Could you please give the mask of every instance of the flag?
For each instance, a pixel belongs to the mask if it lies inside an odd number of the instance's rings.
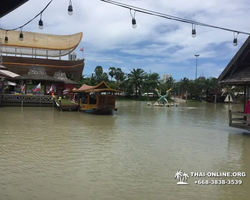
[[[83,52],[84,50],[84,48],[82,48],[79,50]]]
[[[55,88],[53,84],[52,84],[48,92],[46,93],[51,93],[49,92],[53,93]]]
[[[21,88],[21,93],[25,94],[25,89],[26,85],[24,84]]]
[[[1,83],[0,81],[0,93],[4,88],[4,83]]]
[[[65,94],[69,94],[67,93],[71,90],[68,88],[64,90],[63,91],[64,96]]]
[[[41,84],[40,82],[37,86],[32,89],[33,93],[34,92],[41,90]]]
[[[75,102],[75,95],[74,93],[72,100],[72,102]]]

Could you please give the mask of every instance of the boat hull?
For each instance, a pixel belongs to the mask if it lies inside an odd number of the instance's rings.
[[[101,108],[87,109],[86,110],[84,109],[79,109],[82,111],[88,114],[92,114],[103,115],[111,115],[113,114],[113,110],[115,109],[112,108],[105,107]]]

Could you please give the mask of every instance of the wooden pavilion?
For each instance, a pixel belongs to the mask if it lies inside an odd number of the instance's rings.
[[[229,126],[237,128],[244,129],[250,131],[250,101],[248,101],[250,97],[250,35],[245,42],[226,67],[220,75],[218,79],[219,79],[219,84],[223,85],[234,86],[240,86],[244,87],[244,105],[242,110],[240,111],[229,111]]]
[[[15,80],[19,81],[19,85],[26,85],[25,89],[25,93],[28,94],[33,94],[32,89],[38,85],[39,84],[41,84],[41,89],[38,93],[40,94],[38,95],[51,95],[51,94],[47,92],[49,91],[52,84],[55,86],[54,94],[58,94],[60,90],[63,90],[63,88],[61,88],[57,85],[65,83],[64,82],[64,81],[47,75],[47,74],[44,67],[40,66],[32,66],[29,71],[26,75],[18,76],[14,78]]]
[[[63,83],[58,84],[59,89],[60,88],[64,88],[62,89],[64,90],[68,89],[69,93],[68,95],[70,99],[71,98],[73,97],[73,92],[72,90],[77,87],[76,86],[78,83],[67,78],[66,73],[61,71],[59,71],[55,73],[53,77],[55,78],[63,81]],[[59,96],[63,96],[63,91],[60,91],[60,92]]]

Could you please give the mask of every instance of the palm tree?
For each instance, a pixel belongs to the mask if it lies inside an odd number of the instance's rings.
[[[122,72],[121,68],[116,68],[115,73],[115,78],[117,82],[117,83],[123,81],[124,79],[124,75],[125,75],[123,71]]]
[[[135,69],[131,70],[131,71],[128,75],[129,82],[130,84],[134,89],[136,97],[138,96],[138,91],[140,95],[141,91],[141,88],[144,82],[145,76],[146,75],[143,69],[139,68]]]
[[[103,70],[102,66],[97,66],[94,71],[96,76],[97,76],[97,77],[102,75],[103,74]]]
[[[182,170],[178,170],[180,171],[177,171],[174,178],[177,179],[179,179],[181,183],[183,175],[183,174]]]
[[[168,88],[172,88],[173,86],[175,81],[171,75],[166,81],[167,87]]]
[[[143,92],[153,92],[155,88],[157,88],[160,82],[159,81],[160,77],[158,73],[153,73],[151,74],[145,74],[145,79]]]
[[[183,182],[187,181],[187,180],[189,177],[189,175],[185,173],[183,173]]]
[[[185,78],[181,79],[180,84],[181,94],[183,95],[181,95],[182,97],[185,92],[186,95],[186,101],[187,99],[189,86],[189,82],[190,82],[188,78],[184,77]]]
[[[111,67],[109,68],[110,72],[109,70],[109,74],[111,77],[111,82],[112,80],[112,79],[115,75],[116,68],[115,67]]]
[[[211,77],[213,78],[208,78],[204,80],[203,85],[203,90],[206,94],[206,98],[208,98],[209,91],[210,93],[212,90],[216,90],[221,88],[219,87],[217,78]]]

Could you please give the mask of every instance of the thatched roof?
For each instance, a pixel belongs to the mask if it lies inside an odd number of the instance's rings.
[[[78,83],[67,78],[66,73],[61,71],[58,71],[57,73],[56,71],[53,77],[60,80],[64,81],[65,84],[78,84]]]
[[[47,75],[44,67],[40,66],[32,66],[29,71],[28,74],[20,76],[15,77],[16,80],[37,80],[41,81],[58,82],[63,82],[63,81],[52,77]]]
[[[219,84],[230,85],[243,85],[250,84],[250,35],[245,42],[232,59],[227,66],[223,71],[219,77]]]

